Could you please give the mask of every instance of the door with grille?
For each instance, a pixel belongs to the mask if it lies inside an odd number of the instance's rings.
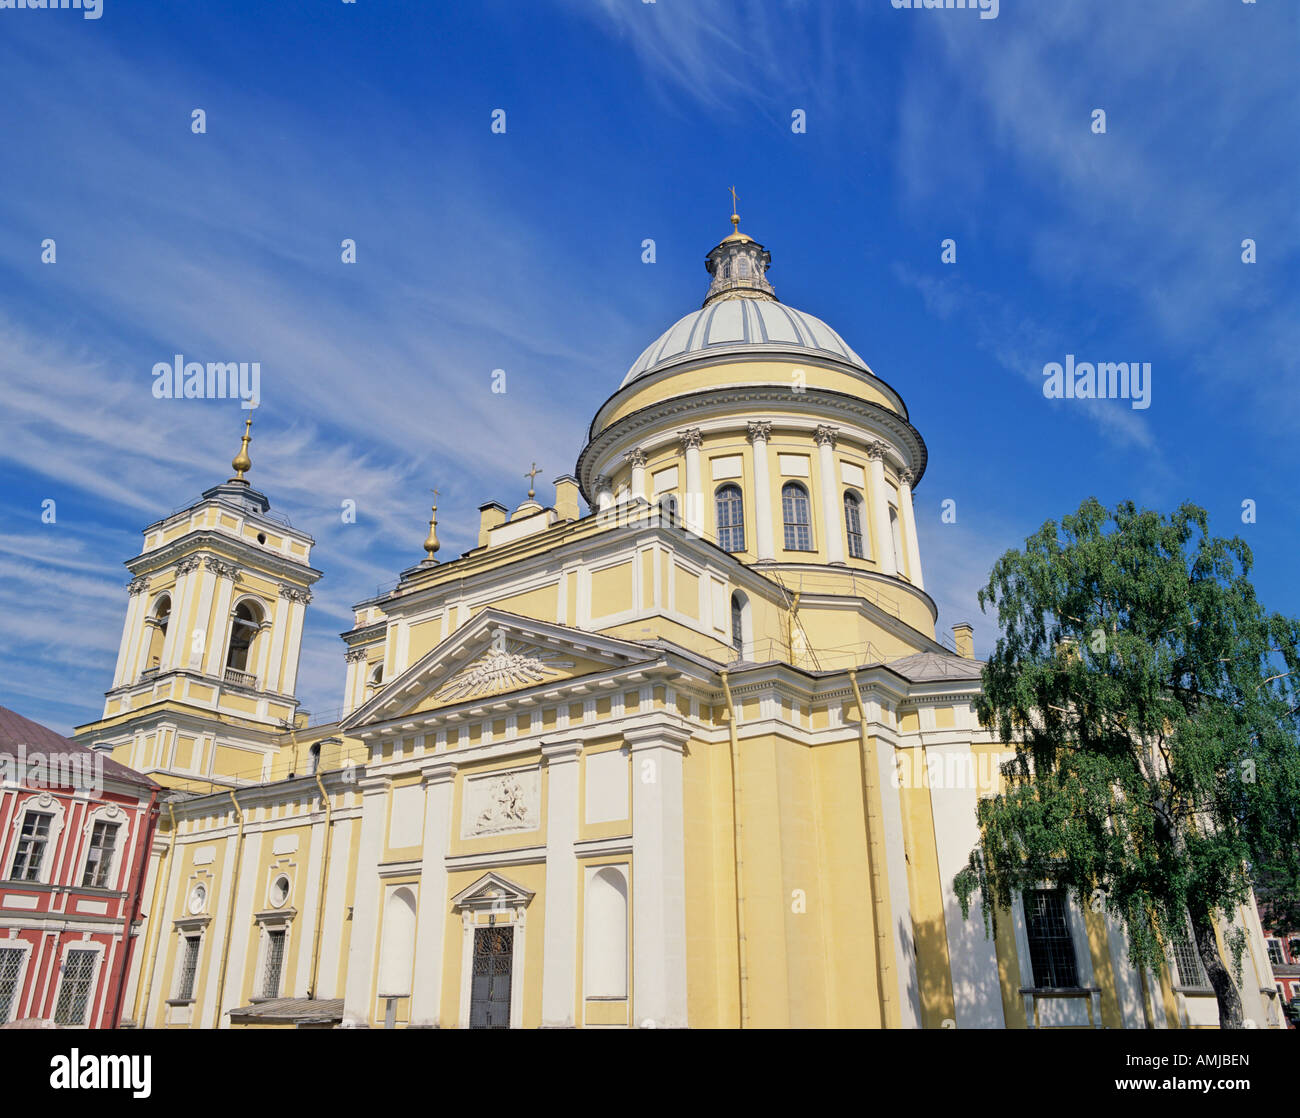
[[[509,1028],[513,953],[513,926],[475,928],[474,935],[471,988],[470,1028]]]

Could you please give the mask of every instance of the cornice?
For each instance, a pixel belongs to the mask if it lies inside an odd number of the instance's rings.
[[[324,576],[323,572],[308,565],[251,545],[240,539],[209,529],[197,529],[159,547],[142,553],[124,562],[129,572],[136,576],[160,573],[173,562],[187,556],[192,552],[206,550],[213,553],[202,558],[220,561],[219,557],[252,569],[259,574],[274,575],[309,586]]]

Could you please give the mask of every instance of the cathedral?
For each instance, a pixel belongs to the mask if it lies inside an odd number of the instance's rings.
[[[145,530],[142,552],[132,559],[121,645],[102,717],[75,736],[165,787],[121,1017],[136,1028],[563,1027],[1184,1028],[1217,1024],[1217,1004],[1193,949],[1173,943],[1165,967],[1138,973],[1118,923],[1054,888],[1025,893],[988,936],[978,899],[965,920],[950,884],[977,842],[976,802],[996,787],[1006,747],[976,721],[980,674],[969,624],[942,635],[924,582],[913,501],[929,452],[902,399],[827,323],[779,301],[768,277],[770,254],[732,219],[732,232],[708,253],[706,298],[646,347],[595,415],[573,472],[554,479],[554,502],[483,503],[476,547],[440,560],[435,505],[422,558],[387,592],[358,603],[343,644],[346,678],[340,719],[313,726],[295,699],[303,623],[317,578],[310,537],[290,525],[250,481],[249,423],[230,479]],[[1245,906],[1235,918],[1248,939],[1241,980],[1245,1015],[1261,1028],[1281,1025],[1258,918]]]

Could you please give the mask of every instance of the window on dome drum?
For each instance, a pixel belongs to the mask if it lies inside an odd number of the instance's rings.
[[[676,525],[680,523],[677,497],[673,494],[667,493],[658,497],[658,504],[661,516],[668,523]]]
[[[720,487],[715,494],[715,504],[718,545],[730,553],[744,551],[745,545],[743,498],[741,489],[732,483]]]
[[[891,506],[889,510],[889,515],[895,566],[896,571],[901,574],[905,573],[904,550],[901,533],[901,527],[897,510]]]
[[[48,841],[52,817],[49,813],[28,812],[23,820],[10,877],[13,881],[38,881],[44,854]]]
[[[256,639],[261,629],[261,615],[254,605],[246,601],[239,604],[235,611],[226,666],[243,676],[248,676],[250,664],[253,659],[251,654]],[[250,678],[235,678],[230,682],[247,683],[254,682]]]
[[[738,261],[738,274],[740,278],[747,278],[749,275],[749,262],[747,258],[742,256]]]
[[[182,1002],[193,1001],[201,937],[197,935],[184,937],[182,957],[174,1000]]]
[[[307,775],[313,775],[318,771],[320,762],[321,747],[321,743],[314,743],[309,750],[308,768]]]
[[[866,558],[865,543],[862,528],[862,498],[851,490],[844,493],[844,515],[849,557],[861,559]]]
[[[813,551],[811,525],[810,504],[807,491],[799,483],[789,482],[782,487],[782,503],[784,523],[784,545],[786,550],[799,551]]]
[[[1078,986],[1077,969],[1073,942],[1067,920],[1065,895],[1063,890],[1055,889],[1025,891],[1023,899],[1027,936],[1035,986],[1041,988],[1070,988]]]
[[[1191,935],[1190,921],[1182,934],[1174,936],[1172,946],[1177,975],[1178,985],[1186,987],[1208,987],[1209,982]]]
[[[748,600],[740,591],[732,594],[731,603],[731,627],[732,645],[738,658],[743,658],[746,642],[746,632],[748,628]]]
[[[286,933],[282,928],[267,931],[266,953],[262,993],[265,998],[279,997]]]
[[[722,274],[724,279],[731,279],[731,264],[730,260],[726,260],[723,265]]]
[[[119,826],[115,823],[97,821],[93,827],[82,884],[87,887],[108,888],[110,883],[110,874]]]
[[[87,950],[70,950],[65,958],[61,985],[54,1018],[56,1025],[85,1026],[89,999],[98,952]]]
[[[2,948],[0,952],[0,1025],[8,1023],[13,1015],[19,987],[19,977],[25,952],[20,948]]]

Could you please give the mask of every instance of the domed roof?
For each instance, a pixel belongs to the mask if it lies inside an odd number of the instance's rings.
[[[865,363],[832,328],[816,317],[768,298],[731,297],[713,301],[680,319],[645,350],[631,368],[622,382],[623,387],[661,367],[716,352],[742,355],[770,353],[788,354],[804,349],[812,356],[829,357],[869,371]]]

